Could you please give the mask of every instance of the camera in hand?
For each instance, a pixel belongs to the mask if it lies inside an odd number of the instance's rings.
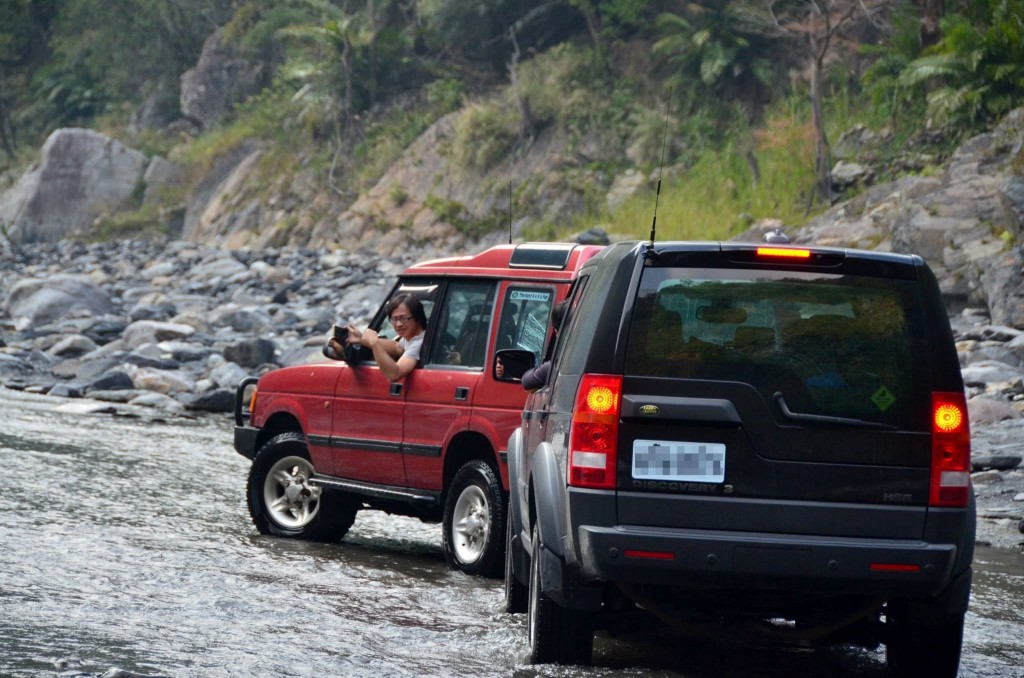
[[[333,334],[335,339],[340,342],[344,346],[348,336],[348,328],[343,326],[334,325],[333,330]]]

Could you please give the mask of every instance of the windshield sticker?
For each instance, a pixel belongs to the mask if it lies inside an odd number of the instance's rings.
[[[535,292],[519,290],[513,290],[510,295],[510,299],[516,301],[524,300],[529,301],[536,301],[547,302],[551,297],[551,292]]]
[[[895,400],[895,396],[883,385],[871,395],[871,400],[881,412],[884,412],[891,407]]]

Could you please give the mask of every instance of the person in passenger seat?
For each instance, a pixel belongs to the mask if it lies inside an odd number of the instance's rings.
[[[549,379],[551,367],[551,361],[550,358],[540,365],[525,372],[521,379],[523,388],[528,391],[534,391],[546,385]],[[552,309],[550,317],[553,330],[552,343],[557,339],[557,333],[565,314],[568,302],[564,300],[555,304]]]
[[[349,323],[347,343],[351,345],[360,345],[370,348],[381,371],[391,382],[398,381],[408,375],[418,366],[427,320],[422,304],[417,298],[409,294],[399,294],[390,300],[385,309],[398,336],[398,341],[381,338],[376,330],[368,329],[361,331]],[[337,357],[344,354],[343,347],[336,339],[331,338],[328,343],[329,348]]]

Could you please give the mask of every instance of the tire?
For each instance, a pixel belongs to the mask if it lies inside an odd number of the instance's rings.
[[[530,562],[529,597],[528,606],[528,622],[530,649],[530,663],[535,664],[549,663],[587,665],[591,664],[593,645],[593,630],[592,619],[587,613],[562,607],[542,591],[540,573],[541,549],[538,527],[533,527],[533,555]]]
[[[471,575],[494,577],[499,575],[504,562],[506,500],[499,478],[491,466],[480,460],[473,460],[464,464],[455,475],[447,493],[443,522],[443,546],[449,566]]]
[[[513,523],[510,509],[506,519],[506,535],[505,558],[504,587],[505,602],[504,607],[506,613],[515,614],[528,612],[529,596],[528,586],[523,584],[515,575],[513,565],[516,555],[523,549],[520,545],[517,549],[513,544]]]
[[[250,469],[247,486],[248,507],[254,524],[261,534],[323,542],[340,540],[352,525],[359,505],[345,500],[341,496],[325,494],[322,489],[308,484],[313,471],[304,437],[301,433],[289,432],[275,436],[260,448]]]
[[[891,626],[888,630],[887,638],[886,661],[891,673],[902,678],[956,678],[960,662],[965,616],[964,612],[947,621],[935,623],[910,613],[907,604],[891,604],[887,610],[887,626]]]

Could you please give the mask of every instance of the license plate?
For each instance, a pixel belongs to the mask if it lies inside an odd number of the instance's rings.
[[[724,482],[726,449],[725,444],[700,442],[684,442],[649,440],[635,440],[633,444],[632,475],[635,479],[719,483]]]

